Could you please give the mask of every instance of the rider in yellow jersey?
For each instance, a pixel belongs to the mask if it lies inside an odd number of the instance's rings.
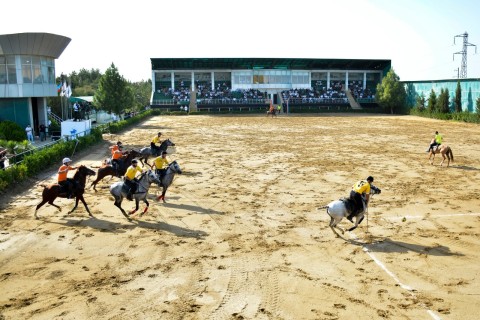
[[[371,184],[374,180],[373,176],[369,176],[366,180],[361,180],[354,184],[350,193],[350,198],[354,203],[354,207],[347,219],[352,222],[353,217],[355,216],[363,210],[362,194],[366,193],[366,201],[365,206],[368,206],[371,188]]]
[[[163,151],[161,156],[154,159],[153,161],[153,165],[156,169],[155,172],[159,177],[160,180],[163,180],[162,179],[165,175],[167,167],[169,164],[169,162],[166,156],[167,156],[167,152],[165,151]]]
[[[133,159],[131,163],[131,165],[127,170],[124,176],[124,183],[129,187],[129,191],[127,195],[127,200],[132,200],[132,196],[135,191],[136,191],[137,187],[136,173],[138,172],[143,173],[142,168],[138,167],[138,160],[134,159]]]
[[[161,132],[157,132],[159,133],[152,139],[150,144],[151,148],[151,151],[152,155],[158,155],[160,149],[160,145],[162,141],[161,142],[161,137],[162,133]],[[158,146],[156,145],[159,144]]]
[[[427,151],[427,152],[431,152],[429,151],[434,149],[432,148],[435,146],[437,146],[437,148],[441,145],[443,138],[443,136],[436,131],[435,134],[434,138],[433,138],[431,143]]]

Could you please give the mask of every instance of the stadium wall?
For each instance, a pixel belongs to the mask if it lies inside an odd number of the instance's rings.
[[[472,79],[462,79],[440,80],[418,81],[406,81],[404,82],[407,94],[407,101],[409,106],[415,107],[417,98],[423,94],[427,102],[431,91],[433,89],[437,96],[440,94],[441,89],[448,89],[450,98],[450,107],[452,111],[454,108],[454,102],[457,85],[460,81],[462,110],[470,112],[476,112],[476,101],[480,96],[480,79]]]

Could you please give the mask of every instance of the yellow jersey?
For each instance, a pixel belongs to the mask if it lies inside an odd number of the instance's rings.
[[[142,168],[141,168],[137,166],[135,167],[131,165],[132,166],[129,166],[125,174],[125,177],[129,180],[133,180],[135,177],[137,172],[143,173],[142,172]]]
[[[157,143],[161,143],[161,137],[159,137],[158,135],[154,137],[151,142],[155,144]]]
[[[368,181],[364,180],[360,180],[355,184],[353,185],[352,189],[356,192],[360,194],[366,193],[369,194],[370,192],[370,184]]]
[[[158,169],[163,169],[167,167],[169,163],[170,162],[166,159],[168,158],[162,158],[161,156],[156,158],[155,158],[153,162],[154,162],[154,166]]]

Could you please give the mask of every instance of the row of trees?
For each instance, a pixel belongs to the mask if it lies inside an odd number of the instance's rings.
[[[415,102],[406,102],[407,94],[404,83],[400,82],[399,77],[392,68],[383,79],[381,83],[377,85],[376,102],[385,109],[386,112],[405,114],[412,113],[419,115],[438,117],[445,119],[454,119],[471,122],[478,122],[480,117],[480,97],[476,101],[476,114],[472,114],[468,112],[464,112],[462,106],[462,94],[460,82],[458,81],[454,96],[450,102],[450,91],[446,88],[442,88],[439,95],[432,89],[428,98],[428,100],[422,92],[416,99]]]
[[[447,88],[442,88],[439,95],[437,96],[436,92],[432,89],[429,96],[428,101],[423,93],[423,92],[417,97],[415,107],[419,112],[427,111],[431,113],[435,112],[444,113],[450,113],[450,94]],[[455,91],[455,95],[453,99],[454,112],[462,112],[461,93],[461,89],[460,82],[457,82],[457,86]],[[477,107],[479,102],[477,99]]]
[[[119,72],[116,66],[112,63],[105,73],[101,74],[99,69],[90,69],[92,70],[81,69],[78,73],[74,71],[68,76],[63,75],[57,78],[57,82],[60,83],[66,79],[72,89],[72,96],[93,96],[93,103],[92,107],[97,110],[103,110],[110,113],[121,114],[132,111],[136,112],[149,105],[152,88],[151,80],[136,82],[127,81]],[[48,99],[48,104],[56,114],[61,114],[62,102],[62,97],[53,97]]]

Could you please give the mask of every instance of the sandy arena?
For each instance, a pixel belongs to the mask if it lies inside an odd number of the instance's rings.
[[[59,164],[49,168],[28,188],[2,195],[0,218],[0,319],[346,319],[478,319],[480,312],[480,138],[478,125],[434,120],[410,116],[300,115],[276,116],[157,116],[122,134],[104,136],[110,142],[72,156],[74,163],[96,168],[108,154],[108,146],[120,139],[128,149],[147,146],[158,130],[177,144],[169,159],[178,161],[184,173],[176,177],[166,196],[166,204],[154,200],[160,189],[153,185],[149,196],[150,210],[130,223],[113,204],[108,188],[117,178],[100,182],[97,193],[88,188],[85,198],[95,218],[90,218],[81,203],[74,213],[67,215],[74,201],[59,198],[55,201],[63,210],[46,205],[38,211],[39,220],[34,219],[34,208],[40,201],[42,189],[38,184],[54,182]],[[317,208],[348,194],[353,183],[372,174],[382,193],[373,197],[368,216],[357,229],[337,239],[328,225],[330,219],[324,209]],[[442,157],[437,155],[433,167],[428,161],[425,151],[436,129],[453,150],[454,161],[449,168],[439,166]],[[130,211],[135,203],[124,200],[123,207]],[[350,228],[351,223],[345,219],[339,225]]]

